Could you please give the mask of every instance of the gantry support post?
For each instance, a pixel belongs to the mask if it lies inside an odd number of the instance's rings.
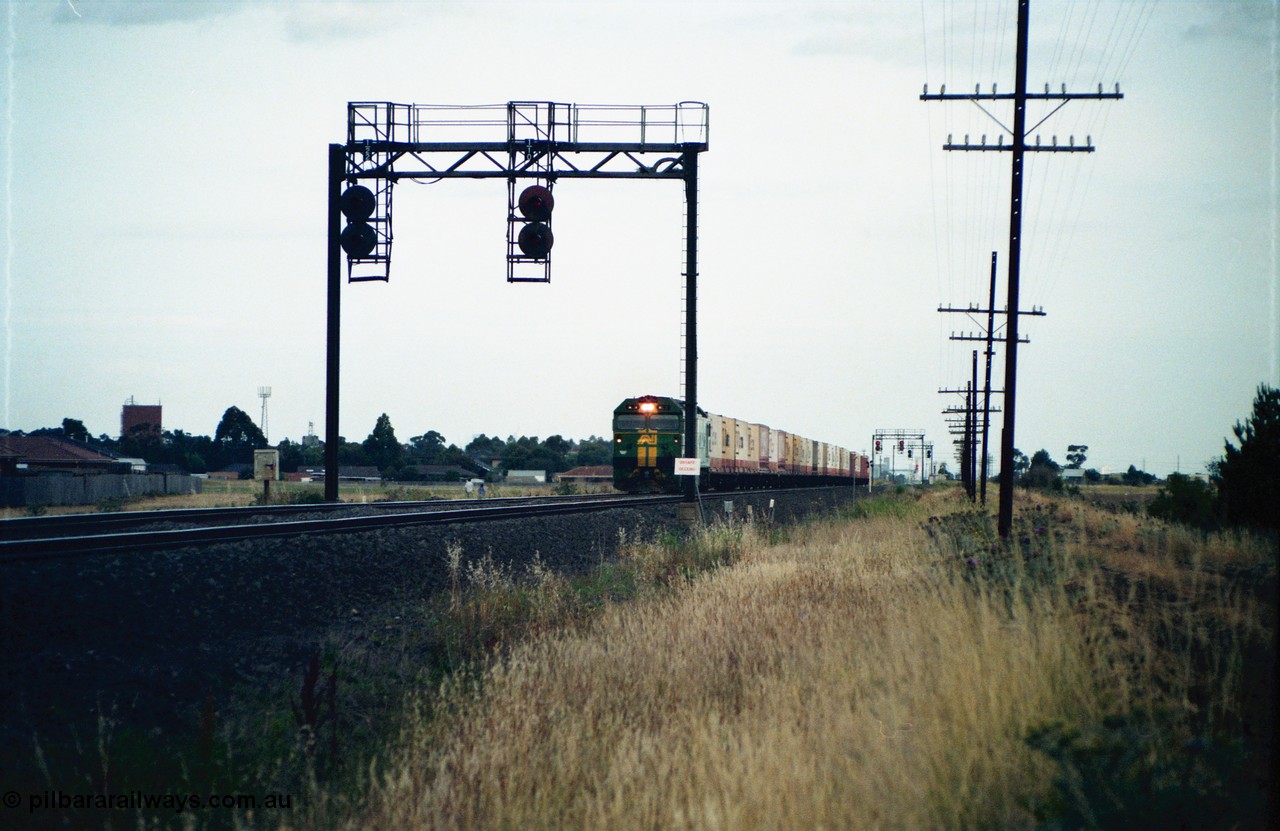
[[[324,498],[326,502],[338,502],[339,408],[340,308],[342,275],[341,271],[342,255],[340,244],[340,211],[339,204],[342,182],[345,171],[345,154],[343,144],[329,144],[328,215],[326,360],[325,452]]]
[[[683,153],[683,165],[685,173],[686,218],[685,327],[685,420],[684,457],[697,457],[698,417],[697,396],[697,232],[698,189],[697,185],[698,151],[693,147],[687,147]],[[698,498],[698,476],[686,476],[684,486],[684,502],[696,505]]]

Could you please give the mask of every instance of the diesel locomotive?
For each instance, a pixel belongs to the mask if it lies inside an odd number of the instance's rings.
[[[613,479],[616,489],[628,492],[680,492],[681,482],[674,472],[676,458],[698,458],[700,489],[704,490],[821,485],[865,485],[869,478],[869,459],[838,446],[809,439],[764,425],[698,410],[695,452],[685,453],[685,402],[669,397],[647,395],[624,400],[613,412]]]

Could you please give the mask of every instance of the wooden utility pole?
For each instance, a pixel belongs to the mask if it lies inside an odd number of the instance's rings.
[[[998,529],[1002,537],[1008,537],[1012,522],[1014,432],[1016,403],[1018,324],[1022,229],[1023,165],[1025,152],[1092,152],[1091,139],[1086,138],[1085,144],[1077,146],[1073,137],[1067,146],[1059,146],[1055,137],[1052,145],[1027,145],[1026,105],[1029,100],[1062,101],[1046,119],[1071,100],[1084,99],[1100,100],[1123,98],[1118,89],[1113,93],[1104,93],[1100,84],[1097,93],[1051,93],[1046,85],[1045,93],[1028,93],[1027,86],[1029,23],[1029,0],[1018,0],[1014,94],[997,94],[995,84],[989,93],[983,94],[978,87],[973,93],[947,94],[944,85],[940,94],[930,95],[926,87],[920,100],[965,100],[975,102],[982,100],[1013,100],[1014,114],[1010,145],[1003,144],[1003,135],[995,145],[969,143],[967,135],[964,143],[953,143],[949,137],[943,149],[971,151],[1009,151],[1012,155],[1007,314],[1003,418]],[[1031,128],[1038,128],[1043,120]]]

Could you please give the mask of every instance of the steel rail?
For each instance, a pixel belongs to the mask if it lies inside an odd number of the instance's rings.
[[[568,502],[475,506],[451,510],[423,511],[264,523],[229,525],[141,532],[127,532],[0,541],[0,563],[7,563],[83,556],[127,550],[131,551],[318,534],[343,533],[418,526],[490,521],[591,512],[626,507],[637,507],[679,503],[681,496],[649,496],[624,499],[610,498]]]
[[[175,522],[235,521],[258,516],[286,516],[311,513],[329,513],[345,510],[414,510],[429,508],[449,509],[456,505],[475,504],[463,499],[440,498],[430,500],[293,504],[171,509],[90,514],[67,514],[54,516],[24,517],[0,520],[0,540],[30,539],[44,536],[61,535],[65,532],[101,533],[106,530]],[[594,495],[552,495],[536,497],[491,497],[484,500],[484,504],[498,505],[511,504],[526,500],[567,501],[590,499],[627,499],[628,494],[598,494]]]

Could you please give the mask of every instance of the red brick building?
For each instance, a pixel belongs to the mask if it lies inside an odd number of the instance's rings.
[[[162,429],[162,405],[136,405],[131,400],[123,405],[121,420],[121,439],[131,436],[135,430],[142,430],[159,434]]]

